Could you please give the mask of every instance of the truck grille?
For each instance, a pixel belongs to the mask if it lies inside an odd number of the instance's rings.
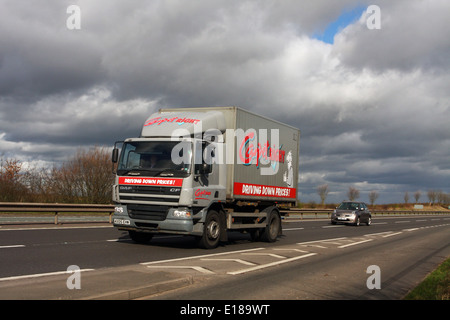
[[[144,201],[146,201],[151,202],[149,201],[158,202],[165,202],[174,204],[178,203],[179,198],[172,198],[152,197],[143,197],[137,196],[121,195],[120,198],[122,200]]]
[[[121,201],[134,201],[145,202],[149,205],[156,202],[161,202],[173,205],[175,205],[178,203],[181,192],[181,187],[171,187],[149,186],[137,186],[119,185],[119,196]]]
[[[138,194],[164,195],[180,195],[181,193],[181,188],[179,187],[171,187],[149,186],[138,186],[120,185],[119,188],[119,193]]]
[[[160,221],[164,221],[166,218],[168,213],[169,207],[167,206],[145,205],[131,204],[127,204],[128,213],[129,217],[135,219],[147,220]]]

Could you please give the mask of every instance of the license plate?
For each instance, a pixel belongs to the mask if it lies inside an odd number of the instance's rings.
[[[338,217],[338,220],[345,220],[348,218],[342,217]]]
[[[114,219],[113,223],[115,224],[130,225],[130,220],[120,219]]]

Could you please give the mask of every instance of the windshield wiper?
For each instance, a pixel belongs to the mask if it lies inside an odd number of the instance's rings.
[[[155,176],[174,176],[174,173],[172,172],[169,173],[169,171],[173,171],[175,169],[169,168],[165,168],[167,169],[164,169],[156,173]]]

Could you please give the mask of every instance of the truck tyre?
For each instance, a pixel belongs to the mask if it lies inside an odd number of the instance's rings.
[[[212,249],[217,247],[219,243],[221,237],[221,233],[223,229],[219,213],[211,209],[207,215],[204,225],[203,234],[199,240],[199,246],[206,249]]]
[[[277,211],[276,210],[272,210],[268,218],[268,222],[266,226],[263,230],[261,236],[261,240],[268,242],[275,242],[277,238],[281,231],[281,220],[279,215]]]
[[[147,243],[152,239],[153,235],[153,234],[141,232],[133,231],[129,231],[129,235],[132,240],[138,243]]]

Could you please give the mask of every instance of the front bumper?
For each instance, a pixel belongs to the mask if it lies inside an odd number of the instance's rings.
[[[356,223],[358,216],[355,214],[342,214],[340,215],[332,214],[331,218],[331,222],[333,223],[352,224]]]
[[[190,215],[191,216],[180,215],[180,208],[170,208],[165,219],[162,221],[138,219],[130,218],[126,205],[117,205],[112,220],[113,226],[121,230],[155,233],[165,233],[189,235],[202,235],[203,229],[203,224],[199,222],[201,219],[201,215],[197,214],[196,216]]]

